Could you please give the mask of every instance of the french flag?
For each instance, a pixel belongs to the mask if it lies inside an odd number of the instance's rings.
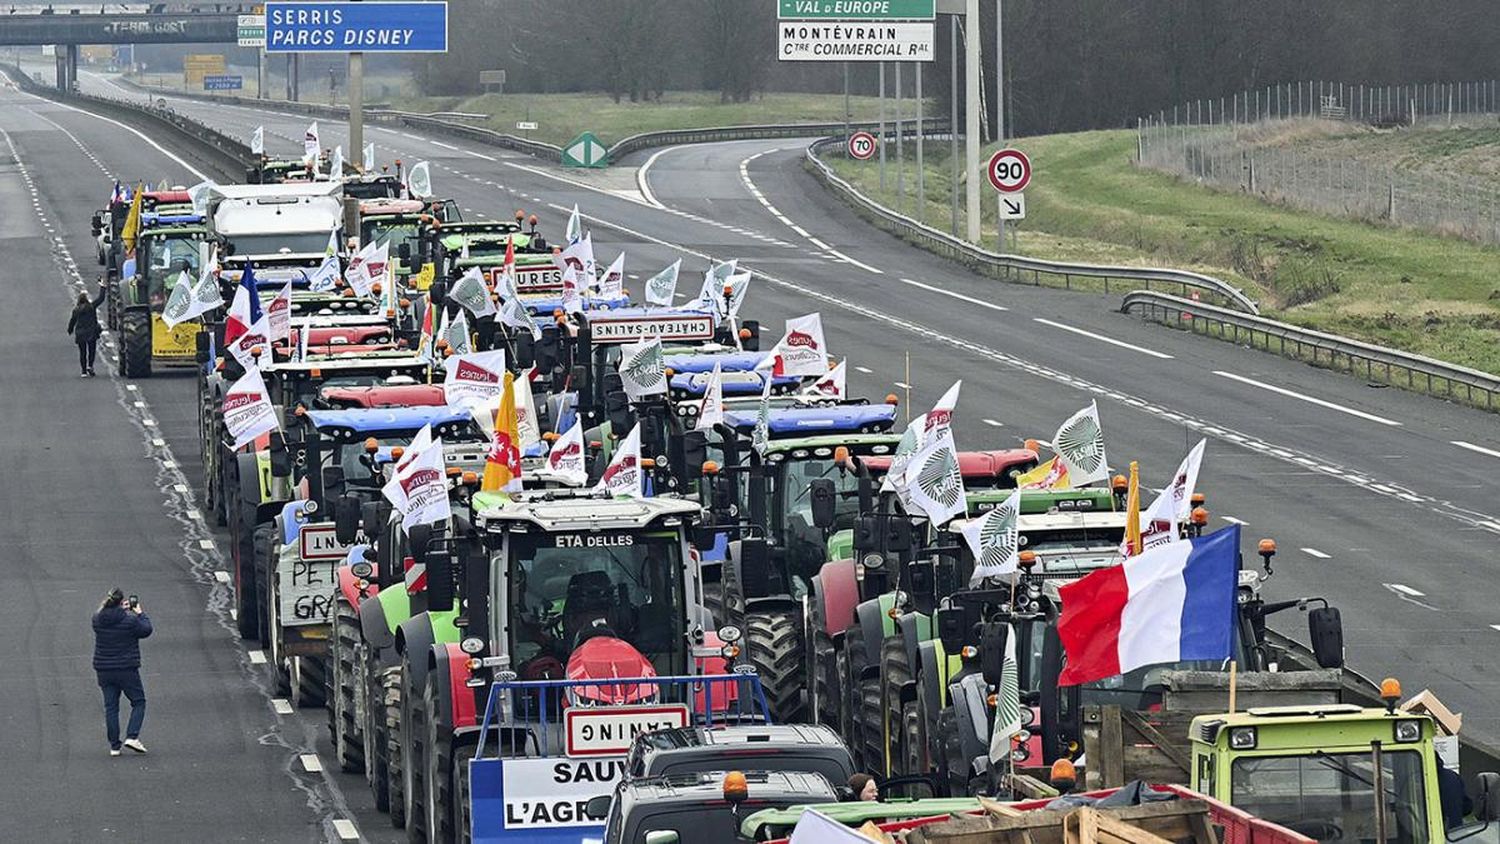
[[[226,347],[232,345],[236,340],[250,331],[261,318],[263,313],[252,265],[247,261],[229,311],[226,317],[224,334]]]
[[[1224,660],[1231,656],[1235,615],[1240,531],[1236,524],[1207,536],[1158,546],[1115,566],[1095,572],[1060,589],[1062,611],[1057,632],[1067,654],[1067,663],[1057,683],[1068,687],[1111,677],[1148,665],[1193,660]]]

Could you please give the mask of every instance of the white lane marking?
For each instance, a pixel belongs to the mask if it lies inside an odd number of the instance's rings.
[[[1411,597],[1425,597],[1425,593],[1403,584],[1397,583],[1384,583],[1383,585],[1389,590]]]
[[[897,279],[905,284],[952,298],[992,310],[1003,312],[1010,310],[1007,307],[977,299],[969,296],[906,278]]]
[[[874,371],[867,367],[856,365],[855,368],[858,371],[864,374],[870,374]]]
[[[299,759],[305,770],[309,772],[319,772],[323,770],[322,764],[319,758],[316,754],[300,754]]]
[[[649,185],[649,173],[650,169],[662,155],[682,147],[678,145],[658,150],[650,156],[637,172],[636,178],[639,191],[649,204],[657,208],[665,208],[665,206],[657,200]]]
[[[353,821],[347,819],[342,818],[333,820],[333,824],[336,834],[343,840],[347,840],[351,841],[359,839],[359,833]]]
[[[229,573],[223,570],[216,570],[214,573],[216,580],[221,583],[229,583],[231,579]],[[212,543],[209,543],[209,547],[212,547]]]
[[[638,198],[627,192],[614,192],[582,181],[551,173],[539,168],[517,163],[512,161],[503,161],[504,165],[520,170],[609,196],[649,207],[649,203],[643,198]],[[571,209],[565,207],[564,212],[570,213]]]
[[[882,270],[873,267],[850,257],[832,248],[828,248],[828,252],[832,255],[843,261],[872,273],[875,274],[885,274]]]
[[[1493,450],[1464,441],[1450,441],[1453,445],[1475,452],[1498,458],[1500,458],[1500,451]]]
[[[1312,557],[1319,559],[1329,559],[1330,555],[1314,548],[1308,547],[1303,547],[1300,550]]]
[[[894,384],[896,386],[903,389],[913,389],[912,385],[906,382],[900,381],[895,381]]]
[[[401,132],[397,133],[404,137],[414,140],[426,143],[428,139],[409,133]]]
[[[434,140],[430,141],[431,145],[454,151],[460,151],[458,147],[442,142]]]
[[[1003,427],[1003,423],[993,419],[987,418],[982,419],[983,423],[993,427]]]
[[[1500,624],[1493,624],[1489,626],[1496,631],[1500,631]]]
[[[1047,319],[1033,317],[1035,322],[1079,335],[1122,348],[1127,349],[1161,359],[1173,359],[1172,355],[1145,348],[1072,326]]]
[[[1225,371],[1215,370],[1213,374],[1289,397],[1297,399],[1333,410],[1388,426],[1402,426],[1401,422],[1350,408],[1290,390]]]
[[[256,649],[248,651],[248,656],[252,664],[264,664],[267,660],[265,654],[262,650]]]
[[[273,709],[277,714],[284,715],[290,715],[294,712],[294,708],[288,700],[280,698],[275,698],[271,701]]]
[[[1248,526],[1247,522],[1231,516],[1220,516],[1223,520],[1229,523],[1241,526]]]
[[[40,96],[18,91],[24,96],[115,125],[128,131],[171,160],[181,166],[194,176],[201,180],[208,180],[208,176],[175,154],[169,151],[154,141],[144,133],[122,122],[79,108],[59,102],[49,100]]]
[[[825,250],[831,249],[828,245],[816,237],[809,235],[808,234],[807,239],[819,248]]]
[[[471,150],[463,149],[461,151],[471,156],[492,162],[496,162],[498,160],[491,156]]]

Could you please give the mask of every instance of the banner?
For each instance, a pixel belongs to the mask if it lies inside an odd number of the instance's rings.
[[[623,296],[624,267],[625,253],[621,252],[597,282],[598,296],[607,299],[617,298]]]
[[[822,378],[809,385],[802,390],[803,394],[842,400],[846,397],[847,393],[846,379],[847,359],[839,363]]]
[[[905,489],[907,499],[919,510],[927,515],[933,528],[940,527],[956,516],[963,514],[966,510],[963,484],[951,429],[942,427],[911,459],[905,468],[902,480],[897,482]]]
[[[647,341],[621,345],[621,358],[618,370],[621,377],[623,387],[631,401],[638,401],[648,396],[666,394],[668,385],[665,370],[663,348],[659,337]]]
[[[321,146],[318,125],[316,120],[308,126],[305,132],[304,145],[304,161],[311,161],[316,167],[316,162],[321,153]]]
[[[247,369],[246,373],[229,387],[222,403],[223,422],[226,430],[234,442],[234,448],[238,449],[251,442],[261,435],[279,429],[279,424],[274,408],[269,400],[264,381],[258,369],[252,367]]]
[[[644,297],[647,303],[665,307],[669,307],[673,304],[682,260],[679,258],[670,265],[646,281],[645,286]]]
[[[477,402],[487,402],[501,394],[503,387],[503,377],[506,370],[506,351],[498,350],[453,355],[443,362],[446,372],[443,388],[446,402],[450,405],[460,406]]]
[[[695,424],[694,430],[706,431],[724,422],[724,409],[721,366],[716,362],[706,385]]]
[[[1052,448],[1067,467],[1070,483],[1077,488],[1095,481],[1108,479],[1109,475],[1103,436],[1096,403],[1092,400],[1090,405],[1077,412],[1062,424],[1052,439]]]
[[[546,459],[544,471],[550,479],[572,486],[581,486],[587,482],[588,471],[582,431],[582,418],[578,417],[568,431],[553,443]]]

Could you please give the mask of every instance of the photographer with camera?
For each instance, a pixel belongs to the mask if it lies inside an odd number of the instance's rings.
[[[152,625],[135,595],[128,596],[116,587],[106,597],[92,619],[95,641],[93,663],[104,700],[105,722],[111,757],[121,755],[122,745],[138,753],[146,753],[146,748],[138,739],[144,718],[146,700],[139,672],[140,662],[139,641],[150,636],[153,631]],[[119,698],[122,692],[131,703],[131,712],[123,744],[120,738],[119,715]]]

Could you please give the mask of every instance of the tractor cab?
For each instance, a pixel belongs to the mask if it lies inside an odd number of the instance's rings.
[[[153,366],[190,367],[196,363],[197,337],[204,325],[202,320],[180,321],[170,328],[162,318],[174,288],[185,280],[188,285],[195,284],[213,249],[212,236],[200,217],[192,215],[167,215],[143,214],[135,257],[124,259],[120,280],[109,288],[107,316],[110,327],[121,336],[122,342],[118,362],[120,374],[133,378],[150,376]],[[179,302],[185,307],[190,301],[179,296]]]
[[[473,221],[447,222],[434,218],[425,221],[418,227],[417,240],[409,259],[412,272],[422,273],[429,264],[434,266],[434,280],[450,284],[472,269],[477,268],[489,283],[496,283],[508,246],[513,244],[516,261],[516,286],[519,293],[561,292],[561,271],[553,262],[551,249],[538,231],[535,214],[527,219],[522,211],[515,221]]]
[[[395,200],[403,196],[403,187],[399,178],[393,174],[382,172],[377,173],[341,174],[344,196],[362,201]]]

